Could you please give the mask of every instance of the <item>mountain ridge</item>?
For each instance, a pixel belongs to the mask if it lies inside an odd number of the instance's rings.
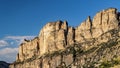
[[[105,65],[101,65],[105,62],[109,62],[108,66],[113,67],[111,66],[115,64],[110,62],[115,61],[111,58],[120,59],[119,57],[120,55],[118,54],[120,43],[120,17],[119,13],[116,8],[110,8],[105,10],[98,12],[94,17],[92,21],[90,17],[90,16],[77,27],[73,27],[69,26],[68,25],[67,21],[61,21],[51,22],[45,25],[41,30],[38,36],[32,40],[25,40],[19,47],[19,52],[14,63],[10,65],[10,68],[29,68],[27,67],[34,68],[70,68],[68,67],[75,68],[86,68],[93,67],[91,68],[98,67],[96,68],[101,68]],[[118,48],[117,51],[113,50],[112,53],[109,51],[115,48]],[[108,56],[109,54],[109,58],[108,60]],[[116,56],[116,57],[113,56],[117,55]],[[102,60],[105,59],[105,61]],[[116,61],[119,62],[119,60]]]
[[[3,61],[0,61],[0,68],[9,68],[10,63],[7,63]]]

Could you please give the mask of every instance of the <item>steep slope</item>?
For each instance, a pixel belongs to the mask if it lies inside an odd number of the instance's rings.
[[[120,61],[120,52],[119,54],[120,48],[120,13],[114,8],[110,8],[99,12],[94,16],[93,20],[91,20],[90,16],[79,26],[75,28],[70,26],[68,26],[68,24],[65,20],[64,22],[60,21],[47,23],[40,32],[39,36],[35,38],[32,40],[26,40],[21,44],[19,48],[19,52],[17,56],[16,60],[12,65],[11,63],[10,68],[91,68],[89,67],[93,68],[98,67],[96,68],[113,67],[116,65],[118,65],[119,67]]]

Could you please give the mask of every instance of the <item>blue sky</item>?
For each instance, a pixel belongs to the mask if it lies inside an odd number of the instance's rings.
[[[17,54],[19,44],[23,41],[24,38],[31,39],[38,35],[41,28],[48,22],[50,22],[60,20],[67,20],[70,26],[75,26],[73,27],[80,25],[81,22],[85,20],[88,16],[91,16],[93,18],[96,13],[104,9],[106,9],[110,7],[113,7],[118,9],[119,12],[120,8],[120,5],[119,0],[0,0],[0,60],[3,60],[8,62],[12,62],[15,60],[16,52]]]

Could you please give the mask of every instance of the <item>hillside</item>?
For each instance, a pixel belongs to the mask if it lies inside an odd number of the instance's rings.
[[[9,68],[9,63],[3,62],[5,61],[0,61],[0,68]]]

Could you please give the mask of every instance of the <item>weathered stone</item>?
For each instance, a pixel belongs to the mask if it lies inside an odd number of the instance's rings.
[[[95,37],[93,38],[98,37],[102,34],[110,30],[118,27],[117,13],[116,15],[117,11],[115,8],[111,8],[111,9],[104,10],[96,14],[96,15],[93,19],[93,28],[92,26],[93,30],[92,33],[93,31],[93,35],[91,36]]]
[[[67,38],[67,45],[71,45],[74,44],[75,40],[75,29],[72,27],[68,27],[68,31]]]
[[[92,31],[91,33],[92,29],[92,22],[90,18],[90,16],[86,19],[88,20],[86,20],[82,23],[81,24],[81,25],[76,28],[75,33],[75,41],[78,42],[82,42],[86,41],[86,39],[92,38]]]

